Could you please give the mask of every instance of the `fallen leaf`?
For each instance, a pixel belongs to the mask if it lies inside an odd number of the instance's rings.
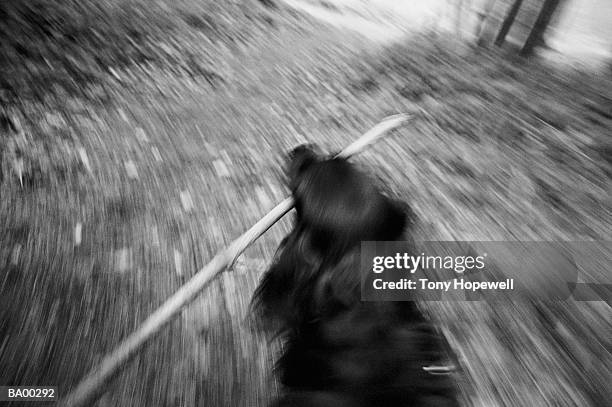
[[[19,260],[22,248],[21,244],[16,244],[13,249],[11,255],[11,264],[14,266],[18,265]]]
[[[142,142],[144,143],[148,143],[149,141],[149,139],[145,132],[143,128],[139,127],[135,129],[135,134],[137,139]]]
[[[80,147],[79,149],[78,147],[78,153],[81,160],[87,171],[91,173],[92,171],[89,159],[87,153],[84,148]]]
[[[227,167],[223,161],[221,160],[215,160],[213,163],[214,169],[218,176],[223,177],[229,177],[230,173]]]
[[[125,162],[125,166],[127,174],[130,179],[138,179],[138,174],[137,169],[135,163],[131,160],[129,160]]]
[[[163,161],[160,153],[157,147],[153,147],[152,146],[151,151],[154,157],[157,162],[161,162]]]
[[[179,251],[175,249],[174,252],[174,257],[175,269],[176,273],[178,276],[182,276],[183,271],[182,270],[182,255]]]
[[[188,191],[185,190],[180,193],[180,197],[183,208],[186,212],[190,212],[193,209],[194,205],[191,195]]]
[[[75,241],[75,246],[79,246],[81,244],[82,238],[82,223],[78,221],[75,227],[74,237]]]
[[[118,272],[126,272],[130,267],[130,250],[127,248],[123,248],[116,251],[115,255],[117,267]]]

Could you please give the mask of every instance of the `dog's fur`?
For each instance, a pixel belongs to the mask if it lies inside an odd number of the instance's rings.
[[[294,228],[281,244],[271,268],[266,272],[254,296],[254,309],[268,321],[275,321],[285,340],[284,351],[278,363],[280,378],[287,390],[274,406],[362,407],[378,406],[457,406],[452,378],[428,374],[422,367],[438,363],[446,357],[446,348],[436,330],[421,313],[413,302],[360,302],[360,241],[408,240],[405,230],[410,221],[407,207],[385,196],[367,176],[346,160],[324,158],[310,146],[301,146],[293,151],[289,159],[288,176],[297,212]]]

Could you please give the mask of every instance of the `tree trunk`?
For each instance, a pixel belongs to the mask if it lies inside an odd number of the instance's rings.
[[[503,45],[504,41],[514,22],[522,4],[524,0],[515,0],[508,12],[503,22],[499,32],[495,40],[495,45],[499,46]]]
[[[487,22],[497,0],[486,0],[485,4],[484,4],[482,9],[477,13],[477,22],[475,30],[475,35],[478,46],[485,46],[489,38],[486,34],[487,30],[486,29],[488,22]]]
[[[460,38],[461,38],[462,32],[461,25],[462,27],[462,18],[463,0],[455,0],[455,29],[456,35]]]
[[[543,35],[561,1],[559,0],[545,0],[544,4],[532,29],[520,53],[521,56],[527,57],[532,55],[536,47],[543,42]]]

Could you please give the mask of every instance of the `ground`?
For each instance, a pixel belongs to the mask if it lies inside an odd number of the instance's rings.
[[[1,7],[4,58],[0,65],[2,116],[0,134],[1,171],[0,208],[0,384],[56,385],[64,396],[98,361],[216,253],[286,196],[281,167],[283,154],[300,142],[317,142],[330,152],[339,150],[390,113],[419,111],[412,123],[355,159],[376,173],[415,209],[418,237],[424,240],[612,240],[611,202],[612,144],[610,137],[612,88],[610,74],[586,72],[538,60],[523,61],[499,51],[478,49],[438,33],[413,34],[396,43],[383,43],[274,1],[235,1],[222,6],[207,2],[155,2],[146,6],[135,0],[118,7],[113,0],[94,6],[66,0],[44,13],[34,0]],[[461,379],[465,406],[601,406],[612,397],[608,384],[612,375],[612,308],[604,301],[543,303],[535,302],[498,304],[468,302],[428,303],[423,306],[444,328],[465,369]],[[277,390],[271,371],[275,343],[257,335],[245,313],[254,284],[289,225],[286,218],[248,249],[234,268],[221,276],[125,369],[105,390],[98,406],[173,405],[264,406]],[[589,276],[604,281],[608,274]]]

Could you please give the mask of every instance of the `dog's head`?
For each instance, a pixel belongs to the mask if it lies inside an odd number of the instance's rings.
[[[331,251],[338,253],[356,245],[361,241],[388,241],[400,239],[407,224],[407,207],[383,194],[373,180],[355,166],[344,159],[326,157],[312,145],[302,145],[290,152],[287,172],[288,180],[295,202],[298,226],[306,229],[312,234],[314,246],[327,253]]]

